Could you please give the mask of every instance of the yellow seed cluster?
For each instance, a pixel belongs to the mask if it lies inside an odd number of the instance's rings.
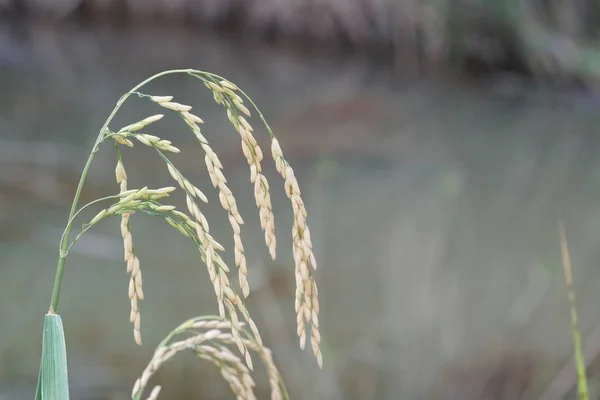
[[[281,377],[274,363],[270,350],[264,347],[258,330],[242,300],[250,294],[247,262],[241,236],[241,226],[244,222],[239,212],[237,202],[227,182],[220,159],[201,132],[202,119],[194,114],[191,106],[175,102],[172,96],[150,96],[136,92],[141,97],[148,98],[162,108],[176,112],[190,128],[199,142],[204,153],[205,166],[212,185],[217,190],[221,207],[227,211],[229,223],[233,232],[234,253],[241,293],[236,293],[229,280],[229,268],[219,253],[225,250],[211,235],[208,221],[198,204],[208,202],[206,195],[180,172],[163,152],[180,153],[179,149],[169,141],[140,131],[163,118],[163,114],[156,114],[112,132],[107,129],[104,138],[111,138],[117,143],[132,147],[134,139],[147,146],[157,149],[166,163],[170,175],[185,193],[187,212],[177,211],[174,206],[161,204],[157,200],[166,197],[174,187],[153,190],[146,188],[127,190],[127,175],[119,156],[115,171],[116,179],[120,186],[118,201],[94,217],[89,226],[108,216],[121,214],[121,233],[124,245],[124,256],[130,277],[128,293],[131,305],[130,319],[133,324],[135,342],[141,345],[139,301],[144,299],[140,263],[134,251],[129,224],[131,215],[137,211],[160,215],[171,225],[195,243],[207,268],[216,295],[220,319],[195,321],[177,334],[192,328],[193,337],[160,345],[141,377],[135,383],[132,396],[139,396],[160,366],[177,353],[186,349],[193,349],[198,356],[217,365],[222,375],[238,399],[255,399],[254,388],[255,384],[250,374],[253,367],[250,350],[258,352],[267,369],[273,400],[283,399]],[[267,125],[271,138],[271,152],[278,173],[283,177],[285,190],[293,209],[293,250],[296,283],[295,306],[300,347],[304,349],[309,330],[312,349],[321,368],[323,363],[320,342],[318,293],[313,274],[317,267],[307,220],[307,213],[293,169],[285,159],[280,146]],[[262,170],[263,152],[253,134],[253,128],[246,118],[252,116],[242,97],[249,98],[232,83],[212,75],[198,72],[191,75],[203,80],[212,93],[216,102],[224,106],[229,120],[240,136],[242,151],[249,165],[250,175],[265,241],[271,257],[276,258],[275,224],[270,194],[270,185]],[[147,399],[156,400],[160,391],[160,386],[155,386]],[[235,344],[243,357],[237,357],[227,346]],[[207,331],[198,334],[199,328]],[[249,329],[245,331],[245,322]]]
[[[227,275],[229,269],[218,254],[217,250],[223,251],[222,246],[213,239],[209,232],[208,222],[195,201],[196,196],[206,203],[206,196],[186,179],[171,163],[167,161],[167,166],[170,174],[173,178],[186,193],[186,204],[192,218],[187,223],[194,230],[200,244],[200,250],[204,255],[211,281],[214,287],[218,302],[219,312],[222,318],[227,313],[232,322],[232,335],[239,349],[245,356],[247,365],[252,369],[252,361],[239,333],[239,323],[237,309],[241,312],[244,318],[248,322],[257,341],[262,343],[261,339],[255,324],[250,317],[242,301],[232,288]],[[205,153],[205,163],[213,186],[219,190],[219,197],[222,207],[228,211],[230,224],[234,233],[234,245],[235,262],[239,272],[239,280],[244,296],[249,295],[249,286],[247,278],[247,264],[242,243],[240,226],[243,220],[237,208],[237,204],[231,191],[227,185],[227,181],[222,171],[223,167],[218,157],[209,145],[205,137],[201,134],[199,125],[203,123],[202,119],[191,113],[191,107],[173,102],[172,96],[152,96],[151,99],[160,105],[178,112],[195,135]],[[190,236],[186,230],[167,218],[169,223],[185,235]],[[231,92],[230,88],[224,89]]]
[[[210,235],[208,222],[195,201],[195,197],[203,197],[205,200],[205,195],[200,196],[197,189],[177,170],[171,164],[167,164],[169,172],[173,178],[186,192],[186,204],[189,212],[193,220],[190,220],[190,224],[194,229],[200,244],[200,250],[204,255],[211,282],[213,284],[218,304],[220,316],[224,318],[227,312],[232,322],[232,333],[236,339],[236,343],[239,348],[241,353],[245,355],[247,363],[251,368],[252,362],[248,350],[244,347],[241,336],[239,332],[240,327],[236,308],[241,304],[239,298],[231,288],[231,284],[227,275],[229,269],[216,251],[224,251],[223,246],[219,243]]]
[[[138,345],[142,344],[141,336],[140,317],[140,313],[138,305],[138,300],[144,300],[144,295],[142,285],[142,278],[139,259],[134,253],[133,248],[132,236],[129,227],[129,222],[130,216],[134,213],[124,213],[121,218],[121,233],[124,245],[124,259],[127,265],[127,271],[130,275],[128,294],[131,309],[130,314],[130,321],[134,327],[134,337],[135,341]],[[118,160],[115,170],[116,180],[120,187],[120,192],[123,193],[127,191],[127,175],[121,160]],[[136,194],[136,192],[122,199],[123,202],[128,197]]]
[[[160,368],[166,362],[179,352],[192,349],[199,358],[212,362],[219,367],[221,374],[239,400],[251,400],[256,399],[254,392],[255,383],[250,374],[250,370],[244,364],[226,345],[234,344],[236,340],[234,335],[226,330],[233,330],[233,324],[228,320],[198,320],[189,325],[189,329],[193,329],[194,335],[185,339],[163,345],[156,350],[152,359],[134,385],[132,392],[132,398],[142,392],[147,385],[150,379]],[[243,338],[244,345],[259,354],[265,365],[271,388],[271,400],[279,400],[283,398],[281,387],[281,376],[272,359],[271,351],[258,342]],[[198,329],[207,329],[202,333],[197,333]]]
[[[315,257],[313,252],[309,229],[306,223],[307,214],[296,177],[293,170],[285,160],[277,138],[272,138],[271,151],[277,170],[285,180],[285,191],[292,204],[294,217],[293,230],[293,253],[295,262],[296,288],[295,308],[297,313],[297,332],[300,338],[300,346],[304,348],[306,337],[305,323],[311,324],[311,344],[319,365],[322,366],[322,354],[320,350],[320,337],[318,317],[319,305],[317,287],[310,269],[316,270],[317,266]]]
[[[293,170],[285,159],[277,139],[273,138],[271,145],[271,151],[277,170],[284,179],[286,194],[291,201],[294,213],[293,238],[293,249],[295,264],[296,285],[295,306],[297,314],[298,335],[300,339],[300,346],[304,348],[306,340],[306,323],[311,326],[311,344],[319,366],[322,366],[322,354],[320,348],[320,336],[318,316],[319,308],[317,287],[310,269],[316,270],[316,260],[313,252],[309,229],[306,223],[307,214],[296,177]],[[252,133],[253,129],[243,115],[250,116],[250,112],[243,104],[242,98],[236,93],[237,87],[228,81],[223,80],[218,83],[205,81],[205,85],[213,92],[216,102],[225,106],[228,118],[240,135],[243,153],[247,160],[250,167],[250,178],[254,185],[254,193],[260,217],[261,226],[265,232],[265,240],[272,258],[275,259],[276,251],[276,242],[274,228],[274,220],[270,198],[268,181],[261,171],[262,151]]]
[[[240,112],[250,117],[250,112],[245,106],[241,97],[236,93],[237,87],[229,81],[222,80],[217,84],[213,82],[205,82],[206,86],[214,93],[217,103],[226,105],[228,119],[240,135],[242,150],[250,167],[250,179],[254,186],[254,192],[256,204],[259,209],[261,226],[265,233],[265,241],[272,259],[276,259],[276,243],[274,218],[269,191],[269,185],[267,179],[262,173],[261,162],[263,158],[263,153],[252,133],[253,129],[246,119],[237,112]]]
[[[216,342],[223,333],[217,329],[213,329],[201,334],[197,335],[181,341],[175,342],[167,346],[159,348],[149,364],[135,384],[132,393],[132,397],[145,387],[149,380],[164,363],[178,353],[185,350],[192,348],[200,358],[205,359],[219,366],[222,375],[229,384],[232,390],[236,395],[238,399],[255,399],[253,388],[255,384],[251,376],[248,368],[227,347],[215,345],[208,341]]]
[[[235,263],[238,268],[239,283],[245,297],[249,295],[250,290],[247,278],[247,264],[241,237],[241,231],[240,227],[244,222],[238,210],[236,201],[231,191],[227,185],[227,181],[222,171],[223,167],[217,155],[212,149],[208,143],[207,139],[201,134],[198,124],[203,122],[200,118],[188,112],[182,115],[187,124],[191,127],[193,132],[200,143],[205,155],[205,162],[212,185],[219,190],[219,197],[221,205],[229,214],[229,221],[233,231],[234,237],[234,247]]]
[[[128,146],[129,147],[133,147],[134,145],[132,141],[127,138],[127,134],[125,133],[115,133],[111,134],[111,136],[117,143]]]
[[[116,141],[117,143],[125,145],[129,147],[133,147],[133,142],[128,138],[133,137],[143,144],[147,146],[174,153],[178,153],[181,151],[178,148],[172,145],[171,141],[163,140],[156,136],[143,133],[137,133],[138,131],[163,118],[163,114],[156,114],[135,123],[126,126],[120,129],[118,132],[110,133],[110,137]],[[166,104],[172,104],[167,102]]]
[[[151,116],[144,119],[133,124],[124,127],[120,129],[117,133],[132,132],[138,131],[151,124],[163,118],[163,114],[158,114]]]
[[[136,134],[134,137],[139,141],[145,145],[150,147],[154,147],[158,149],[174,153],[179,153],[180,151],[178,148],[174,147],[170,141],[166,140],[162,140],[158,137],[153,135],[147,134]]]
[[[140,209],[149,208],[157,212],[166,213],[175,209],[175,206],[165,205],[158,205],[150,201],[168,197],[168,193],[174,190],[174,187],[165,187],[157,189],[149,189],[145,187],[141,189],[126,190],[119,192],[120,200],[109,208],[101,210],[89,223],[88,226],[92,226],[104,218],[110,216],[131,213],[131,209]],[[122,189],[126,187],[126,180],[122,180],[120,184]],[[117,171],[120,169],[117,166]]]

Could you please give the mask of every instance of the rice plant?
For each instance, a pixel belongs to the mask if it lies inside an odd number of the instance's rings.
[[[249,173],[266,245],[272,259],[276,258],[276,242],[274,218],[270,197],[270,185],[262,170],[263,152],[255,138],[253,128],[248,119],[254,109],[270,136],[272,160],[284,181],[284,189],[291,202],[293,211],[293,251],[296,281],[295,308],[300,346],[304,349],[308,334],[318,364],[322,369],[323,359],[320,347],[318,290],[313,275],[317,267],[307,221],[307,214],[296,177],[269,125],[253,101],[233,83],[215,74],[191,69],[164,71],[147,79],[122,96],[100,130],[84,168],[74,196],[68,220],[60,242],[59,257],[50,306],[44,323],[42,356],[35,399],[62,400],[69,398],[65,339],[58,307],[65,264],[69,251],[86,232],[105,219],[119,217],[124,250],[124,259],[129,277],[128,299],[134,340],[138,345],[142,344],[140,303],[144,296],[141,264],[134,247],[130,224],[135,213],[142,213],[161,218],[177,232],[193,242],[213,284],[219,315],[214,317],[198,317],[185,322],[174,330],[160,343],[148,365],[133,387],[132,399],[141,399],[151,376],[167,361],[181,351],[189,350],[216,366],[238,399],[254,399],[251,351],[255,352],[265,365],[271,387],[272,399],[281,399],[289,397],[269,349],[263,344],[260,334],[243,301],[249,295],[248,270],[240,228],[244,222],[238,210],[236,200],[228,186],[220,160],[201,131],[202,119],[192,112],[191,106],[175,102],[172,96],[145,93],[140,90],[148,83],[168,74],[184,74],[204,84],[219,105],[223,106],[230,122],[239,135],[242,149],[249,166]],[[208,221],[200,206],[208,201],[207,196],[178,170],[171,156],[181,150],[170,141],[145,132],[151,125],[162,118],[164,114],[156,114],[115,130],[111,125],[114,117],[126,101],[136,97],[166,112],[176,113],[196,139],[203,154],[208,177],[216,190],[222,207],[227,213],[233,237],[234,260],[241,294],[231,285],[230,268],[221,256],[226,247],[211,237]],[[158,188],[129,188],[123,150],[135,144],[144,145],[157,153],[157,160],[163,162],[173,181],[173,186]],[[97,199],[80,207],[79,200],[90,166],[101,145],[113,144],[116,155],[115,178],[119,188],[118,193]],[[76,218],[86,207],[99,203],[108,204],[73,237],[71,233]],[[187,210],[179,210],[168,202],[169,195],[177,189],[185,194]],[[157,399],[161,388],[157,385],[150,393],[148,399]],[[240,352],[239,357],[230,347]]]

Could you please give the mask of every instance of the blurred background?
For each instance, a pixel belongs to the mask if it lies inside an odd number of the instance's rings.
[[[600,282],[598,241],[600,181],[600,115],[598,34],[600,5],[596,0],[423,0],[145,0],[0,0],[0,400],[33,398],[39,363],[42,325],[52,289],[59,241],[80,173],[99,128],[120,96],[146,77],[169,68],[194,68],[221,74],[242,87],[257,103],[279,138],[302,187],[317,258],[325,368],[320,372],[311,353],[300,351],[295,334],[293,259],[291,253],[292,211],[273,166],[264,164],[271,183],[278,241],[278,261],[271,262],[263,242],[246,164],[235,132],[204,86],[180,76],[169,76],[146,87],[146,93],[174,96],[206,120],[204,131],[220,158],[246,224],[243,229],[252,293],[247,303],[295,399],[563,400],[576,398],[568,308],[557,234],[557,208],[562,208],[571,252],[584,348],[593,399],[600,395]],[[60,308],[66,331],[73,399],[125,399],[161,338],[182,321],[197,315],[218,313],[213,289],[193,247],[157,220],[137,214],[130,224],[144,275],[146,298],[141,305],[143,348],[135,346],[128,318],[127,284],[118,220],[104,221],[82,239],[68,257]],[[195,139],[175,119],[166,117],[147,132],[172,140],[182,151],[173,162],[211,197],[205,211],[217,240],[230,246],[230,227],[209,184]],[[215,368],[184,354],[165,367],[153,382],[163,385],[162,398],[191,399],[233,398]],[[131,187],[171,185],[169,177],[153,151],[138,146],[123,153]],[[97,155],[82,196],[84,202],[115,193],[113,150],[105,145]],[[116,129],[159,111],[134,98],[122,110],[112,127]],[[266,383],[258,368],[258,398],[269,398]],[[255,123],[259,143],[268,148],[268,134]],[[99,211],[92,208],[75,227]]]

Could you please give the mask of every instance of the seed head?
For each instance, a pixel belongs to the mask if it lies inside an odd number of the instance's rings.
[[[222,80],[218,83],[220,83],[220,85],[231,90],[236,91],[238,90],[238,87],[234,84],[231,82],[227,80]]]
[[[173,98],[173,96],[150,96],[151,100],[157,103],[161,103],[170,102]]]

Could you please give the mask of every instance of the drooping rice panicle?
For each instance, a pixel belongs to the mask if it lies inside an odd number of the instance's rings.
[[[293,170],[284,157],[277,139],[272,137],[271,151],[277,170],[284,179],[286,194],[291,201],[294,213],[293,236],[293,251],[295,263],[296,286],[295,305],[297,316],[298,335],[300,339],[300,346],[304,348],[306,340],[306,323],[311,326],[311,344],[318,363],[322,367],[322,354],[320,348],[320,336],[318,316],[319,311],[318,292],[311,269],[316,270],[317,264],[312,248],[309,229],[306,223],[307,214],[296,177]],[[255,196],[260,212],[261,225],[265,231],[265,239],[272,257],[275,258],[275,246],[274,223],[270,198],[268,193],[269,187],[266,177],[262,174],[260,162],[263,158],[263,154],[252,133],[252,127],[240,113],[250,116],[250,112],[243,104],[241,97],[236,92],[238,87],[226,80],[221,80],[217,82],[204,79],[205,84],[213,93],[218,103],[226,107],[228,118],[242,138],[242,148],[251,170],[251,180],[255,185]]]
[[[144,295],[142,285],[142,278],[139,260],[134,251],[131,233],[129,229],[129,220],[133,212],[122,214],[121,221],[121,233],[124,245],[124,259],[127,266],[126,270],[130,275],[128,294],[130,301],[130,322],[133,323],[134,331],[134,340],[138,345],[142,345],[140,321],[140,313],[138,305],[138,300],[144,300]],[[120,193],[127,191],[127,176],[122,161],[119,156],[115,170],[116,180],[120,187]]]
[[[207,139],[203,136],[198,125],[203,122],[200,118],[188,112],[183,112],[182,116],[193,132],[200,143],[205,155],[205,162],[210,179],[213,186],[218,189],[220,202],[222,206],[229,213],[229,222],[233,231],[235,263],[238,269],[238,278],[244,297],[248,296],[250,291],[247,276],[247,263],[241,238],[241,232],[240,227],[244,222],[238,210],[236,201],[231,191],[227,185],[227,181],[222,171],[223,167],[217,155],[212,149],[208,143]]]
[[[233,290],[227,274],[230,270],[217,252],[225,249],[209,234],[209,226],[206,218],[195,201],[195,197],[206,199],[205,195],[199,196],[200,191],[194,186],[174,167],[170,161],[166,160],[168,170],[172,177],[186,193],[186,204],[189,212],[192,217],[193,226],[199,242],[200,251],[204,254],[205,260],[211,281],[213,285],[217,299],[220,317],[224,318],[227,312],[232,322],[232,333],[236,339],[236,343],[241,352],[246,358],[249,368],[252,368],[252,361],[249,353],[243,344],[239,331],[239,322],[236,308],[240,302],[238,297]]]
[[[267,371],[267,375],[269,380],[269,384],[271,388],[271,400],[280,400],[284,397],[281,390],[282,378],[274,362],[271,350],[254,342],[247,342],[246,346],[257,353],[261,354],[263,362]],[[223,339],[226,343],[230,340],[224,335]]]
[[[254,192],[256,204],[259,210],[261,226],[265,233],[265,241],[272,259],[276,259],[276,244],[274,218],[269,191],[269,185],[266,178],[262,173],[261,162],[263,158],[263,154],[261,149],[253,135],[253,128],[244,117],[239,114],[240,112],[250,116],[249,110],[243,105],[243,101],[241,97],[235,93],[237,87],[230,82],[222,80],[218,83],[209,81],[205,81],[205,85],[212,91],[218,104],[222,104],[226,108],[228,119],[240,135],[243,154],[246,158],[250,168],[250,179],[254,186]]]
[[[319,310],[318,293],[311,269],[316,269],[316,263],[306,219],[307,214],[293,170],[284,158],[277,139],[272,137],[271,151],[277,170],[284,179],[286,193],[292,204],[294,212],[293,237],[293,251],[295,263],[296,286],[295,305],[300,345],[303,349],[306,341],[306,324],[310,325],[311,344],[319,365],[322,366],[322,356],[320,348],[320,337],[318,317]],[[265,240],[271,257],[275,258],[276,240],[274,230],[274,220],[267,178],[262,173],[261,162],[263,158],[263,153],[252,133],[253,128],[243,115],[250,116],[250,112],[237,92],[238,87],[226,80],[203,79],[207,87],[212,91],[216,101],[226,108],[228,118],[241,137],[242,149],[250,167],[250,179],[254,184],[254,194],[260,217],[261,225],[265,233]],[[203,123],[202,119],[191,113],[191,106],[173,102],[172,96],[150,96],[151,100],[163,107],[179,113],[198,139],[205,153],[205,163],[213,186],[219,190],[219,197],[222,207],[228,211],[230,224],[234,233],[234,251],[240,285],[245,298],[248,294],[247,267],[240,232],[240,226],[243,222],[237,209],[237,205],[222,171],[222,164],[200,131],[199,125]],[[174,174],[173,169],[168,163],[170,175],[180,180],[180,186],[186,190],[186,203],[195,222],[196,234],[202,240],[203,235],[208,234],[208,223],[193,200],[195,190],[189,182],[179,174]],[[224,315],[225,309],[234,308],[235,303],[224,299],[224,290],[220,287],[227,275],[225,270],[222,278],[217,267],[211,272],[209,267],[209,272],[217,293],[220,315]],[[204,243],[203,250],[209,263],[215,259],[211,245]],[[159,138],[151,137],[150,145]]]
[[[320,337],[318,317],[319,310],[318,293],[311,269],[316,270],[317,266],[312,247],[310,232],[306,222],[307,214],[296,177],[293,170],[284,157],[281,148],[277,139],[273,137],[271,147],[272,156],[275,162],[277,170],[285,181],[285,191],[292,204],[294,218],[292,236],[293,234],[293,253],[295,262],[296,292],[295,306],[297,317],[298,334],[300,338],[300,346],[304,348],[306,337],[305,323],[311,324],[311,344],[319,366],[322,366],[322,354],[320,348]]]
[[[273,360],[271,350],[263,345],[262,343],[255,340],[244,339],[244,343],[246,347],[259,354],[267,371],[269,382],[271,389],[272,400],[279,400],[283,398],[283,391],[282,393],[283,381],[281,375]],[[233,344],[234,342],[232,335],[227,332],[223,332],[216,338],[228,344]],[[228,324],[230,329],[230,322],[226,321],[225,324]],[[224,329],[222,325],[219,329]],[[252,328],[256,330],[256,327]]]
[[[210,361],[222,371],[227,371],[223,376],[229,384],[232,390],[236,395],[238,399],[254,399],[255,397],[253,392],[254,382],[251,377],[249,370],[238,357],[233,354],[230,350],[222,346],[217,346],[213,344],[216,340],[215,338],[222,333],[221,330],[213,329],[206,332],[158,348],[149,364],[143,372],[140,378],[135,382],[132,393],[132,398],[142,392],[147,385],[150,379],[162,365],[176,354],[184,350],[193,349],[199,357]]]
[[[230,321],[214,319],[206,319],[197,321],[189,321],[183,324],[187,328],[183,329],[177,328],[157,348],[151,360],[144,370],[140,378],[136,380],[132,392],[132,398],[138,398],[147,386],[150,379],[160,368],[163,364],[178,353],[189,349],[194,351],[198,357],[211,362],[220,369],[222,375],[238,399],[255,399],[253,388],[255,384],[249,370],[239,357],[232,353],[226,345],[235,344],[236,340],[232,333],[233,327]],[[281,375],[273,361],[270,350],[252,339],[243,339],[245,346],[259,354],[264,363],[271,388],[271,400],[283,400],[282,383]],[[194,334],[182,340],[172,340],[173,336],[188,333]],[[207,331],[198,332],[202,329]]]
[[[220,320],[196,320],[173,331],[159,346],[152,359],[134,386],[132,396],[139,400],[151,377],[161,365],[177,353],[186,349],[193,349],[198,356],[215,364],[238,399],[254,400],[254,382],[249,372],[253,369],[250,350],[258,352],[265,365],[274,400],[289,398],[270,351],[263,346],[261,336],[243,301],[249,294],[247,263],[241,238],[241,226],[244,222],[240,215],[235,197],[227,184],[221,161],[200,131],[201,118],[191,112],[191,106],[173,101],[173,96],[150,96],[139,91],[142,86],[163,75],[182,73],[201,79],[212,92],[216,102],[224,106],[229,120],[240,136],[242,150],[250,168],[250,180],[254,185],[254,194],[267,247],[272,258],[276,256],[275,228],[268,181],[262,170],[263,153],[254,136],[252,127],[246,118],[252,115],[244,103],[244,98],[256,110],[273,140],[271,149],[277,169],[284,179],[286,195],[290,198],[294,211],[293,238],[293,253],[295,262],[296,288],[295,306],[300,344],[304,349],[309,324],[311,344],[320,368],[323,362],[320,346],[318,292],[313,276],[316,264],[306,220],[307,215],[294,172],[283,156],[270,128],[251,99],[234,84],[213,74],[189,69],[162,72],[146,80],[122,96],[102,127],[83,170],[74,198],[68,222],[61,239],[59,260],[51,302],[50,311],[56,313],[64,263],[69,250],[85,232],[104,218],[117,216],[121,218],[120,228],[129,278],[130,321],[133,325],[135,342],[142,345],[139,302],[144,299],[140,262],[135,252],[129,223],[133,214],[139,212],[162,218],[195,244],[208,271],[217,298]],[[208,220],[197,203],[208,201],[206,196],[175,168],[163,152],[180,153],[179,149],[169,141],[141,131],[163,118],[163,114],[156,114],[112,132],[109,127],[115,115],[128,98],[133,95],[149,99],[164,109],[178,113],[192,130],[203,149],[206,168],[212,184],[218,191],[221,206],[227,211],[229,223],[232,228],[235,260],[242,295],[234,289],[229,280],[230,270],[220,254],[225,248],[211,236]],[[135,141],[155,149],[167,164],[168,171],[185,194],[187,213],[177,210],[172,206],[158,201],[173,191],[175,187],[128,189],[128,178],[122,161],[120,145],[133,147]],[[96,199],[77,210],[81,190],[95,154],[103,142],[110,139],[114,140],[117,153],[115,173],[119,194]],[[114,203],[97,214],[72,241],[70,236],[73,220],[85,207],[110,199],[117,199]],[[161,386],[154,386],[147,400],[157,400]],[[171,341],[173,337],[182,333],[194,335],[183,340]],[[237,347],[243,357],[238,356],[231,351],[232,344]],[[242,314],[243,321],[239,319],[238,312]]]

